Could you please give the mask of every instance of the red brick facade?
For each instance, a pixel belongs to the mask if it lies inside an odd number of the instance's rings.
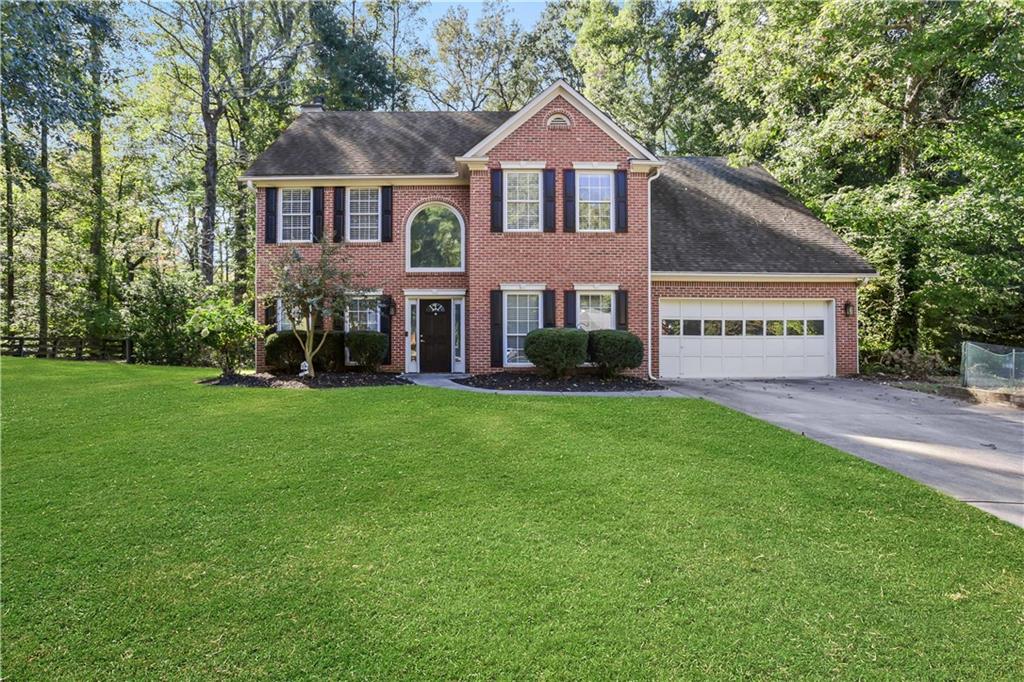
[[[499,371],[492,366],[490,292],[506,285],[531,284],[555,291],[555,317],[558,327],[564,323],[564,293],[581,284],[609,284],[628,292],[628,328],[647,345],[650,329],[658,330],[658,298],[662,296],[703,297],[796,297],[836,299],[837,373],[857,372],[856,317],[842,316],[843,303],[856,300],[855,284],[769,283],[654,283],[650,309],[648,305],[649,193],[649,166],[630,166],[630,152],[562,96],[556,97],[487,152],[487,169],[469,171],[468,177],[433,186],[393,184],[393,241],[385,243],[341,243],[361,288],[380,290],[394,299],[391,363],[384,369],[403,372],[406,367],[406,289],[465,289],[465,365],[471,374]],[[555,169],[555,232],[490,232],[490,169],[500,169],[502,162],[543,162],[545,169]],[[566,232],[563,224],[564,170],[586,162],[627,170],[628,232],[592,233]],[[458,212],[466,225],[464,273],[412,273],[406,271],[406,227],[419,206],[431,200],[446,203]],[[265,188],[257,189],[256,292],[262,316],[274,261],[292,248],[311,255],[320,246],[313,244],[266,244],[265,239]],[[332,239],[333,191],[324,191],[324,240]],[[569,128],[549,128],[546,121],[557,112],[571,120]],[[651,353],[653,374],[657,376],[657,333],[653,334]],[[256,368],[265,369],[263,342],[256,349]],[[647,361],[634,374],[647,375]],[[326,187],[345,183],[309,182]],[[647,319],[651,309],[655,319]]]

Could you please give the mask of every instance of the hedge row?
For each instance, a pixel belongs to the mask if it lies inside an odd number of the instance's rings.
[[[524,351],[528,359],[544,373],[553,377],[564,377],[585,362],[592,362],[604,376],[611,377],[625,369],[638,368],[643,362],[643,342],[635,335],[625,330],[599,330],[590,332],[569,328],[541,328],[530,332],[526,337]]]
[[[386,356],[389,339],[387,335],[379,332],[360,331],[347,333],[339,332],[327,332],[327,339],[314,358],[314,366],[317,372],[340,372],[352,368],[346,366],[345,348],[348,347],[351,360],[358,366],[369,371],[376,371]],[[293,374],[299,372],[301,364],[305,359],[301,343],[292,330],[271,334],[265,341],[266,364],[273,371]],[[319,344],[324,337],[324,332],[314,332],[314,343]],[[305,332],[301,331],[297,333],[305,340]]]

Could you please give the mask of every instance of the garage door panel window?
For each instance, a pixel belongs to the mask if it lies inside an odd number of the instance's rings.
[[[824,336],[825,330],[824,320],[820,319],[809,319],[807,322],[807,336]]]
[[[685,319],[682,326],[683,336],[701,336],[701,320],[693,319]]]
[[[764,320],[746,320],[744,323],[744,336],[763,336],[764,332]]]
[[[787,320],[786,325],[786,336],[804,336],[804,320]]]
[[[664,319],[661,323],[661,333],[665,336],[679,336],[681,329],[680,320],[676,319]]]
[[[781,320],[766,320],[765,330],[767,336],[782,336],[784,332],[784,322]]]
[[[726,320],[724,324],[725,336],[741,336],[743,333],[743,320]]]
[[[722,320],[703,320],[703,336],[722,336]]]

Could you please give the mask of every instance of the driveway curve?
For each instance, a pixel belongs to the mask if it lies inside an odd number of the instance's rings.
[[[827,379],[821,380],[763,381],[695,380],[664,383],[681,395],[707,399],[804,435],[912,478],[1018,526],[1024,527],[1024,411],[1009,406],[977,405],[855,379]]]

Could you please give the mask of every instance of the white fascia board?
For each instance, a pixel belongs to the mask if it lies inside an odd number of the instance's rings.
[[[500,165],[502,169],[508,169],[541,170],[546,168],[546,161],[501,161]]]
[[[866,274],[860,273],[787,273],[753,272],[662,272],[652,272],[651,281],[664,281],[668,282],[677,281],[716,281],[781,282],[849,282],[864,281],[877,277],[877,273]]]
[[[564,97],[605,132],[628,151],[643,159],[658,161],[657,157],[561,78],[536,96],[520,110],[460,158],[486,156],[487,152],[504,139],[523,123],[542,109],[556,97],[560,95]]]
[[[572,288],[577,291],[616,291],[620,288],[618,284],[583,284],[575,283]]]
[[[542,283],[502,283],[499,288],[503,291],[542,291],[546,289],[546,285]]]
[[[467,294],[465,289],[451,289],[429,288],[423,288],[421,289],[403,289],[403,294],[408,298],[413,298],[436,297],[440,298],[449,297],[463,297]]]

